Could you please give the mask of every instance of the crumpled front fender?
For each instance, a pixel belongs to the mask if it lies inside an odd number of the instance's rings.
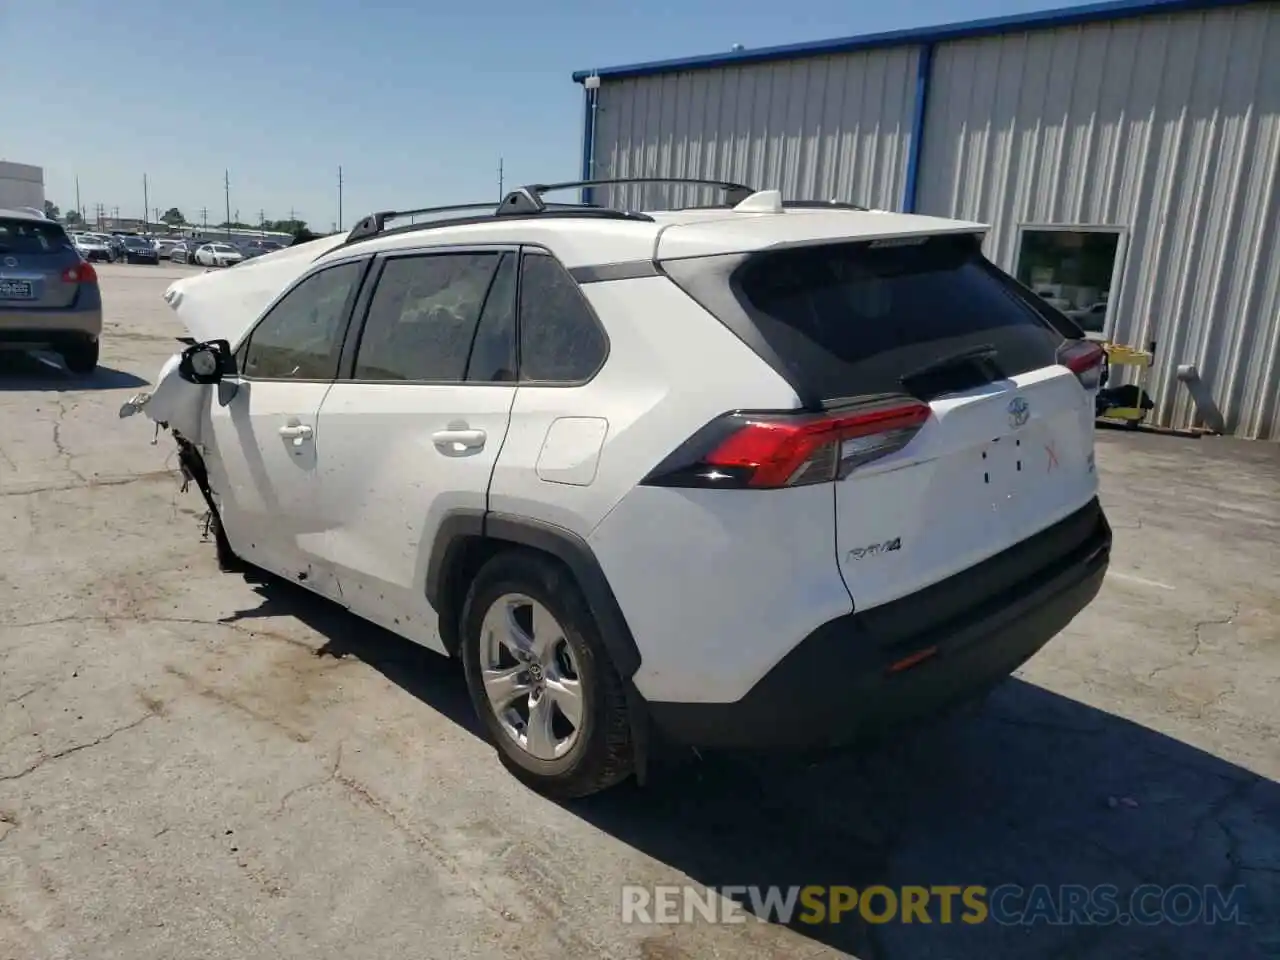
[[[176,353],[167,360],[156,379],[154,390],[132,397],[121,409],[120,416],[126,417],[138,412],[144,413],[149,419],[178,433],[197,446],[201,444],[205,409],[209,401],[210,386],[192,383],[181,378],[178,371],[182,353]]]

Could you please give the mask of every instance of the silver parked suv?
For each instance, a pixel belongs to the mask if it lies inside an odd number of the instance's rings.
[[[103,321],[101,296],[95,267],[85,261],[60,223],[24,211],[0,209],[0,349],[49,348],[61,354],[69,370],[78,374],[91,374],[97,366]]]

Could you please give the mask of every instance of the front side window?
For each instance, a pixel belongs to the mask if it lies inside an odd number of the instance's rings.
[[[395,381],[463,382],[482,311],[503,255],[495,252],[426,254],[398,257],[386,261],[371,299],[356,358],[354,378],[358,380]]]
[[[363,261],[353,261],[325,269],[308,277],[277,302],[255,328],[243,353],[241,371],[246,377],[260,379],[328,380],[335,379],[351,302],[365,266]]]

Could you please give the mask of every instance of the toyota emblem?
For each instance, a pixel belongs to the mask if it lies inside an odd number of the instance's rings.
[[[16,267],[18,262],[16,258],[12,256],[6,256],[4,259],[4,265],[7,267]]]
[[[1010,425],[1014,428],[1018,428],[1022,426],[1029,420],[1030,414],[1028,401],[1023,397],[1019,396],[1011,400],[1007,408],[1008,412]]]

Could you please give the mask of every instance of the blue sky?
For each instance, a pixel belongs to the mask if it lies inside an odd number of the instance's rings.
[[[143,173],[148,174],[150,207],[178,206],[192,221],[207,206],[211,223],[224,219],[223,171],[230,170],[232,211],[245,220],[286,217],[291,208],[318,228],[328,229],[337,217],[337,169],[343,166],[345,225],[369,211],[496,197],[498,157],[505,160],[506,184],[574,178],[579,172],[583,90],[569,78],[578,69],[728,50],[735,43],[756,47],[1022,12],[1066,4],[1031,0],[648,0],[636,3],[573,0],[456,2],[357,0],[0,0],[1,88],[8,92],[0,128],[0,158],[44,166],[48,199],[73,208],[77,175],[86,211],[98,203],[136,217],[143,206]]]

